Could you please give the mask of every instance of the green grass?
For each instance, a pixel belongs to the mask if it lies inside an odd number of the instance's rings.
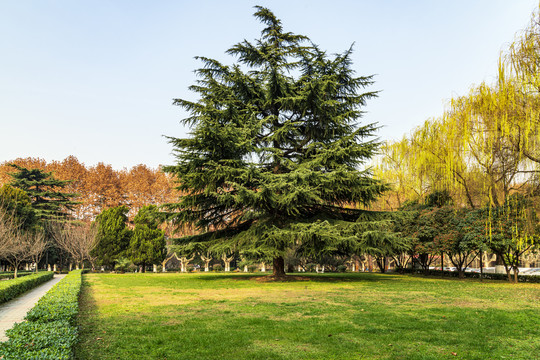
[[[311,275],[311,280],[275,283],[257,281],[255,276],[240,274],[84,274],[79,322],[81,327],[80,342],[76,350],[77,359],[383,359],[540,359],[540,284],[510,284],[502,282],[479,282],[475,280],[440,279],[409,276],[358,273]]]

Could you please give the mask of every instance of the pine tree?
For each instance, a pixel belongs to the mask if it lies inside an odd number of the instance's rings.
[[[72,200],[77,194],[61,192],[60,190],[70,183],[71,181],[54,179],[52,172],[46,172],[39,169],[30,169],[13,164],[8,164],[19,172],[9,173],[13,179],[9,185],[24,190],[29,196],[37,218],[41,221],[47,221],[67,216],[67,211],[72,209],[72,207],[78,203]]]
[[[4,184],[0,189],[0,210],[13,217],[17,226],[25,230],[31,229],[36,224],[36,216],[29,197],[24,190],[18,189],[6,184]]]
[[[159,264],[164,260],[166,253],[166,245],[164,237],[164,232],[158,228],[159,225],[157,208],[154,204],[140,209],[134,220],[135,227],[133,231],[129,246],[128,252],[131,260],[134,264],[142,266],[142,271],[145,273],[146,265],[151,264]]]
[[[266,26],[255,44],[245,40],[230,48],[227,53],[237,58],[237,63],[229,66],[209,58],[198,57],[205,66],[196,71],[200,79],[190,89],[201,96],[197,103],[177,98],[174,102],[192,114],[182,122],[192,127],[191,138],[171,138],[178,164],[163,169],[176,176],[182,196],[179,202],[166,205],[172,220],[179,224],[194,224],[201,234],[180,239],[180,244],[203,242],[217,252],[241,251],[245,258],[273,258],[274,276],[285,275],[283,255],[291,248],[304,255],[325,254],[352,251],[358,239],[348,231],[360,217],[369,213],[349,205],[368,205],[388,187],[372,177],[371,170],[360,170],[364,163],[374,155],[379,143],[371,138],[378,127],[374,124],[360,125],[361,109],[377,92],[360,92],[373,83],[372,76],[356,77],[351,65],[352,47],[342,54],[329,56],[305,36],[284,31],[280,20],[268,9],[257,6],[255,16]]]
[[[97,258],[98,263],[108,266],[113,267],[116,262],[122,257],[126,255],[126,251],[130,243],[131,235],[131,231],[127,227],[127,214],[129,210],[125,205],[107,209],[97,216],[96,221],[98,226],[97,235],[97,245],[92,251],[92,256]]]

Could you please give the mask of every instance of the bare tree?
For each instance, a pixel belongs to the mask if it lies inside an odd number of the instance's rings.
[[[90,261],[93,268],[93,258],[90,254],[97,244],[97,227],[87,224],[69,222],[61,224],[57,223],[51,226],[51,233],[58,247],[59,247],[68,253],[77,265],[77,269],[81,265],[84,269],[84,261],[86,260]]]
[[[29,244],[28,249],[30,258],[35,265],[35,272],[38,273],[38,265],[41,259],[49,246],[49,240],[48,242],[43,231],[40,231],[32,234],[30,239],[29,237]]]
[[[36,268],[47,247],[47,242],[42,231],[25,231],[13,225],[6,238],[5,248],[3,252],[3,258],[9,262],[14,269],[14,278],[17,278],[18,273],[18,269],[22,263],[32,261],[36,263]]]

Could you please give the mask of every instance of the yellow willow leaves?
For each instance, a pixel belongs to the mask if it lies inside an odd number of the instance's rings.
[[[532,187],[539,182],[535,173],[540,167],[540,24],[538,12],[534,12],[531,24],[509,48],[508,53],[500,55],[497,81],[492,85],[484,83],[472,88],[467,95],[453,98],[442,116],[427,121],[401,140],[384,144],[377,165],[377,172],[381,178],[394,185],[394,192],[385,196],[399,199],[397,206],[407,200],[423,197],[427,192],[444,189],[450,191],[457,203],[473,207],[482,206],[488,203],[492,205],[502,205],[507,197],[514,191],[531,191]]]

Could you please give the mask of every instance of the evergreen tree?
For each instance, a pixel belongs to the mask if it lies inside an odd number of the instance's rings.
[[[373,178],[370,170],[360,169],[373,155],[379,144],[371,138],[377,128],[374,124],[360,125],[361,109],[377,92],[360,92],[373,82],[371,76],[356,77],[351,66],[352,48],[339,55],[329,56],[305,36],[284,31],[280,20],[268,9],[256,6],[255,16],[266,26],[255,43],[244,41],[231,47],[226,53],[237,57],[238,63],[228,66],[210,58],[199,57],[205,66],[196,72],[200,79],[190,89],[200,94],[200,100],[196,102],[179,99],[174,101],[192,114],[182,122],[192,127],[191,139],[171,138],[178,164],[163,168],[166,172],[174,174],[179,184],[178,188],[184,195],[179,202],[165,205],[173,222],[194,224],[201,232],[197,235],[180,239],[179,243],[206,242],[218,252],[241,251],[246,258],[273,258],[274,276],[285,275],[283,256],[288,249],[294,248],[310,257],[315,251],[325,253],[347,252],[356,246],[354,237],[342,236],[343,230],[355,223],[360,216],[369,213],[348,205],[368,205],[386,190],[386,186]]]
[[[129,210],[126,205],[107,209],[97,216],[96,220],[98,227],[97,240],[97,244],[91,255],[97,258],[98,263],[108,266],[113,267],[115,263],[120,257],[124,256],[129,246],[131,237],[131,232],[127,227],[127,214]]]
[[[147,264],[156,264],[160,263],[164,260],[166,253],[164,234],[162,230],[158,228],[160,221],[156,220],[159,216],[156,205],[150,205],[140,209],[134,219],[135,227],[133,231],[129,247],[129,255],[132,262],[137,265],[141,265],[144,273]]]
[[[73,199],[78,194],[66,193],[59,191],[67,185],[71,181],[54,179],[52,172],[46,172],[39,169],[30,169],[13,164],[8,164],[19,172],[9,173],[13,179],[9,185],[24,190],[29,196],[37,218],[41,221],[45,221],[55,219],[66,216],[66,211],[72,209],[72,206],[78,204]]]

